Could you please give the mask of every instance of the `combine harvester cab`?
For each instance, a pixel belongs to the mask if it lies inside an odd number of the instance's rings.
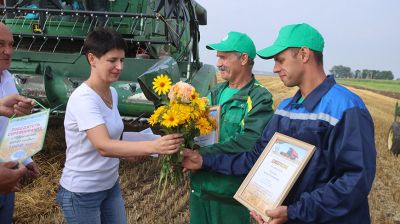
[[[56,117],[63,117],[68,98],[71,94],[89,75],[89,66],[82,52],[83,42],[88,33],[98,26],[106,26],[111,27],[122,34],[128,45],[123,71],[118,82],[113,84],[119,95],[119,109],[122,116],[126,119],[148,117],[160,102],[158,97],[152,89],[152,81],[158,74],[167,74],[174,82],[183,81],[193,84],[203,97],[212,86],[216,84],[216,67],[199,62],[198,42],[200,38],[199,25],[206,25],[206,10],[194,1],[190,0],[110,0],[64,1],[53,0],[29,1],[23,0],[19,2],[5,1],[5,6],[1,9],[1,19],[13,32],[15,45],[12,65],[10,71],[14,76],[18,88],[21,94],[35,99],[46,106],[52,109],[52,115]]]

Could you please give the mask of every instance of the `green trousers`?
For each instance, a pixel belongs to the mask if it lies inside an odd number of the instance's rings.
[[[250,217],[249,210],[245,207],[239,204],[235,204],[227,202],[224,202],[202,198],[190,193],[190,198],[189,202],[190,210],[190,224],[250,224]]]

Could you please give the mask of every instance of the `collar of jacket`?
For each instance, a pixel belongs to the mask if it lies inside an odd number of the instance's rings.
[[[335,79],[332,75],[328,75],[326,79],[309,94],[304,100],[301,104],[310,112],[314,109],[315,106],[319,103],[322,98],[336,83]],[[291,101],[286,107],[290,107],[294,105],[298,105],[300,103],[297,103],[301,96],[301,93],[299,89],[294,96]]]
[[[234,100],[242,100],[247,101],[248,96],[250,91],[253,87],[256,82],[256,80],[254,76],[254,74],[252,74],[252,79],[243,87],[237,93],[232,96],[233,97],[224,103],[228,103]],[[214,102],[211,103],[216,104],[218,98],[225,88],[229,87],[229,83],[230,82],[226,81],[220,85],[215,89],[213,99]]]

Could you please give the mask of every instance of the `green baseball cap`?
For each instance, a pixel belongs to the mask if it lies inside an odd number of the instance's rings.
[[[312,50],[316,51],[323,52],[324,44],[324,40],[321,34],[313,27],[306,23],[300,24],[293,24],[282,27],[279,32],[278,36],[273,45],[258,51],[257,55],[264,59],[271,59],[277,54],[281,52],[290,47],[307,47]]]
[[[215,50],[225,52],[234,51],[242,53],[246,53],[251,59],[254,59],[256,55],[256,49],[254,44],[250,37],[246,34],[232,31],[233,32],[229,32],[227,36],[218,43],[206,45],[206,48],[210,50]]]

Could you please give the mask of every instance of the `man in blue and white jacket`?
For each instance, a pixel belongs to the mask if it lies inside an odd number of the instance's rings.
[[[298,86],[299,90],[293,97],[285,100],[279,105],[273,117],[264,130],[263,134],[252,151],[235,154],[218,154],[201,156],[195,152],[185,151],[183,165],[186,169],[195,170],[200,168],[214,171],[229,175],[242,175],[248,173],[276,131],[316,146],[316,151],[284,201],[283,205],[266,212],[273,219],[268,223],[370,223],[368,196],[374,179],[376,168],[376,152],[374,140],[374,127],[372,119],[364,103],[358,96],[335,82],[333,77],[325,75],[323,68],[323,54],[324,40],[320,33],[310,25],[302,23],[290,25],[283,27],[273,45],[257,52],[259,56],[265,59],[273,58],[275,62],[274,73],[278,74],[284,85],[289,87]],[[265,223],[259,215],[252,211],[252,216],[260,223]]]

